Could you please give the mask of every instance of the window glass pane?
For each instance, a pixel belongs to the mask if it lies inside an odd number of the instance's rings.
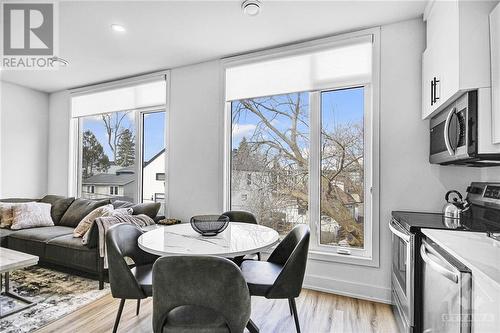
[[[159,214],[163,215],[165,211],[165,123],[165,111],[146,113],[143,116],[143,163],[142,198],[142,202],[160,202],[161,206]]]
[[[363,163],[364,149],[364,87],[330,91],[321,93],[321,120],[322,124],[321,133],[321,222],[320,243],[326,245],[336,245],[359,248],[364,248],[364,167]]]
[[[132,202],[137,202],[136,193],[136,185],[134,172],[135,168],[135,111],[109,113],[81,118],[81,181],[82,183],[80,197],[92,199],[110,198],[111,197]]]
[[[299,223],[308,223],[308,177],[309,155],[309,93],[303,92],[235,101],[231,103],[232,121],[231,187],[231,210],[248,210],[256,215],[259,223],[273,228],[283,236]]]

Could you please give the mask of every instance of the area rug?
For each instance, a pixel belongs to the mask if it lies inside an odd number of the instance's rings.
[[[28,300],[36,302],[36,304],[22,311],[0,319],[0,332],[5,333],[18,333],[31,332],[44,326],[108,294],[109,292],[109,284],[102,290],[98,290],[98,282],[94,280],[49,269],[36,266],[12,272],[10,276],[11,290]],[[0,295],[0,305],[4,310],[15,306],[15,302]]]

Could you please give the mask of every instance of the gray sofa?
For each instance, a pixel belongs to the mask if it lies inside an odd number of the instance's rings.
[[[104,279],[106,271],[102,259],[99,255],[98,244],[98,232],[97,227],[93,226],[90,231],[89,243],[83,246],[81,238],[73,238],[73,231],[83,217],[96,208],[111,203],[116,208],[132,207],[134,214],[145,214],[157,220],[163,217],[157,216],[160,203],[133,204],[126,201],[105,199],[101,200],[78,199],[52,195],[48,195],[40,199],[2,199],[1,202],[20,202],[37,201],[51,204],[51,216],[55,225],[50,227],[40,227],[20,230],[0,229],[0,246],[38,256],[41,264],[46,263],[88,273],[99,279],[99,289],[104,288]]]

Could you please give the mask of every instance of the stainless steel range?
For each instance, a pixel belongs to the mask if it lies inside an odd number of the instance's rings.
[[[402,332],[422,332],[422,321],[423,314],[422,305],[423,276],[422,271],[424,264],[420,252],[422,241],[424,237],[420,231],[422,229],[442,229],[481,232],[488,233],[490,237],[498,239],[500,232],[500,183],[472,183],[467,190],[467,200],[471,207],[461,214],[459,219],[455,220],[451,224],[449,218],[445,218],[442,213],[429,213],[398,211],[393,211],[389,227],[392,233],[392,291],[393,307],[396,318]]]

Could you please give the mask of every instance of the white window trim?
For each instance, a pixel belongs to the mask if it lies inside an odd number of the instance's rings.
[[[162,71],[124,79],[71,89],[68,104],[71,114],[71,96],[77,96],[83,94],[133,85],[151,81],[158,78],[158,76],[164,76],[166,83],[166,103],[162,105],[148,107],[140,109],[134,109],[136,111],[136,123],[143,113],[165,111],[165,127],[164,144],[166,148],[170,147],[170,89],[171,85],[170,80],[170,69]],[[79,172],[81,168],[82,152],[80,145],[82,141],[80,130],[80,118],[70,118],[69,134],[68,191],[68,196],[79,197],[81,185],[81,176]],[[165,203],[165,216],[169,216],[169,211],[170,207],[169,200],[169,177],[169,163],[168,152],[165,155]],[[139,176],[138,187],[137,191],[138,199],[142,198],[142,169],[136,164],[136,172]],[[142,142],[136,150],[136,157],[142,158]],[[142,122],[138,122],[137,129],[142,133]]]
[[[136,152],[136,161],[142,161],[143,163],[146,162],[142,160],[143,154],[144,144],[143,140],[144,126],[144,115],[160,112],[165,112],[165,124],[164,143],[164,147],[167,147],[166,143],[167,141],[168,130],[167,128],[169,120],[168,119],[167,107],[168,109],[168,102],[167,105],[163,105],[154,107],[150,107],[146,109],[136,112],[135,119],[137,126],[137,130],[136,137],[141,138],[141,142],[137,145]],[[138,194],[138,201],[142,203],[143,197],[143,167],[139,163],[135,163],[135,171],[138,176],[137,187],[136,189]],[[167,158],[168,154],[165,152],[165,173],[167,168]],[[165,185],[165,196],[166,198],[167,187]],[[165,207],[167,211],[168,209],[167,204],[165,201]]]
[[[231,102],[227,102],[225,96],[225,68],[254,62],[258,60],[275,58],[279,56],[299,54],[308,49],[314,49],[320,47],[333,47],[348,39],[369,35],[373,35],[372,74],[372,79],[370,83],[360,82],[351,86],[370,86],[371,89],[365,89],[365,158],[368,157],[369,163],[368,171],[364,174],[365,194],[365,250],[350,249],[351,255],[340,254],[335,251],[340,247],[319,245],[319,223],[311,223],[311,221],[319,221],[319,195],[314,196],[318,199],[313,199],[313,191],[321,191],[318,183],[320,170],[319,160],[310,159],[309,168],[310,179],[309,202],[309,216],[311,231],[311,240],[309,254],[309,258],[314,260],[334,262],[375,267],[379,267],[380,261],[380,240],[379,236],[380,214],[379,210],[380,200],[379,178],[380,172],[379,163],[380,89],[380,27],[369,29],[267,50],[230,58],[222,59],[221,74],[223,84],[222,101],[224,108],[224,143],[223,211],[230,210],[231,176],[231,127],[232,123],[231,110]],[[310,112],[310,138],[320,138],[319,132],[321,123],[320,112]],[[320,91],[315,91],[310,94],[311,111],[315,107],[320,107]],[[315,143],[311,140],[311,156],[319,156],[320,142]],[[346,86],[326,86],[324,91],[346,88]],[[372,107],[367,112],[366,107]]]

